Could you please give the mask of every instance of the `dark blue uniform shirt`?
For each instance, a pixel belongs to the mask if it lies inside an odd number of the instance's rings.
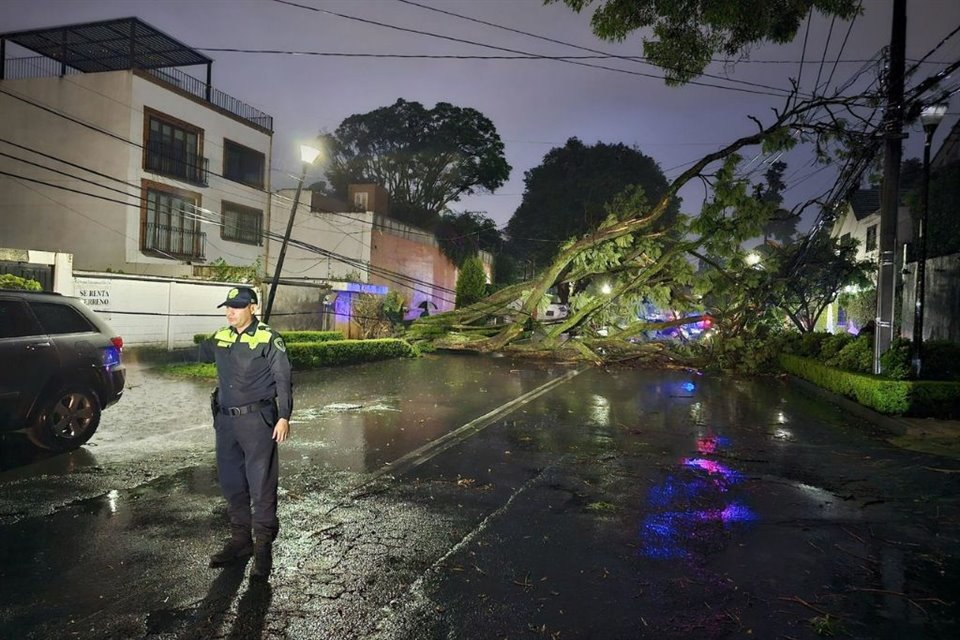
[[[228,326],[216,332],[213,337],[202,342],[199,349],[199,359],[203,362],[215,362],[219,381],[219,403],[221,407],[238,407],[277,397],[279,418],[289,419],[292,412],[292,388],[291,367],[283,341],[277,332],[253,316],[250,325],[241,333]]]

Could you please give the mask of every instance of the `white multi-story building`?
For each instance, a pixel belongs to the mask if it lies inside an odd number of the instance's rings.
[[[179,277],[195,275],[195,268],[221,259],[231,265],[251,265],[263,257],[263,231],[269,221],[272,118],[211,86],[211,59],[134,17],[0,35],[0,114],[0,246],[73,253],[75,269]],[[205,66],[206,81],[185,74],[180,67]],[[12,44],[38,56],[10,58]]]

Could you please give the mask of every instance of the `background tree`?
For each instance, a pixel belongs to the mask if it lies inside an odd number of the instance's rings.
[[[563,147],[554,148],[546,154],[542,163],[525,173],[525,191],[520,205],[509,221],[506,229],[512,255],[539,267],[546,266],[555,257],[562,243],[596,228],[608,214],[606,206],[630,185],[641,186],[648,200],[657,200],[667,192],[668,183],[656,162],[636,149],[620,144],[597,143],[591,146],[584,145],[578,138],[570,138]],[[658,223],[662,226],[670,225],[679,210],[679,202],[673,201]]]
[[[504,146],[492,122],[478,111],[441,102],[429,110],[419,103],[400,99],[392,105],[346,118],[329,138],[331,163],[326,175],[335,193],[345,198],[349,183],[377,183],[390,193],[390,216],[421,227],[433,228],[443,210],[462,196],[481,191],[493,191],[506,181],[511,169],[504,156]]]
[[[776,305],[782,309],[793,324],[802,332],[812,332],[821,314],[845,286],[852,285],[867,287],[871,285],[870,274],[874,267],[872,261],[857,261],[857,240],[832,238],[824,232],[796,243],[775,250],[772,255],[777,265],[772,284],[773,296]]]
[[[500,231],[493,220],[477,212],[466,211],[459,213],[446,212],[441,215],[434,232],[439,244],[440,250],[458,267],[462,266],[465,260],[481,251],[496,254],[500,252],[503,241]]]
[[[786,185],[782,178],[787,167],[786,162],[778,161],[772,163],[765,173],[765,184],[759,184],[756,188],[757,197],[762,201],[770,204],[775,207],[763,229],[763,239],[765,245],[770,239],[784,245],[789,242],[797,235],[797,227],[798,215],[781,207],[783,200],[782,193]]]
[[[591,20],[592,32],[603,40],[621,42],[638,29],[648,29],[653,37],[643,37],[643,54],[646,59],[663,69],[668,84],[682,84],[700,75],[715,56],[736,57],[744,55],[752,45],[764,42],[786,43],[793,40],[800,25],[812,9],[847,21],[860,12],[860,0],[771,0],[763,2],[739,0],[595,0],[544,0],[544,5],[561,2],[578,12],[596,3]]]
[[[459,271],[456,286],[456,299],[455,304],[458,308],[473,304],[482,299],[486,293],[486,275],[483,264],[479,256],[475,255],[465,260]]]

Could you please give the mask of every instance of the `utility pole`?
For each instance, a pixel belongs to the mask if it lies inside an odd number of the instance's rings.
[[[877,313],[874,337],[874,352],[873,373],[881,374],[880,356],[889,349],[893,337],[894,323],[894,304],[897,278],[895,273],[896,233],[899,204],[899,183],[902,148],[904,109],[904,86],[906,30],[906,0],[894,0],[887,80],[887,104],[884,128],[885,145],[881,199],[879,239],[879,257],[877,291]]]

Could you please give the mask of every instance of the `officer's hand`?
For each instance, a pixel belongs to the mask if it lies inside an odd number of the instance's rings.
[[[289,434],[289,423],[287,419],[279,418],[273,431],[273,439],[279,443],[285,441]]]

